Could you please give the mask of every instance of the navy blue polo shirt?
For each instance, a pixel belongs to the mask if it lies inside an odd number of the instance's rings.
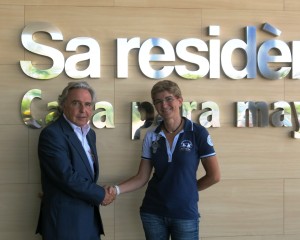
[[[154,173],[148,185],[140,210],[143,212],[160,215],[166,217],[185,219],[199,219],[198,204],[199,199],[197,185],[197,171],[201,158],[212,156],[216,154],[209,133],[204,127],[185,118],[185,122],[183,130],[176,135],[173,142],[173,148],[170,147],[165,135],[161,128],[163,122],[157,127],[148,130],[143,141],[142,155],[142,159],[151,161],[154,168]]]

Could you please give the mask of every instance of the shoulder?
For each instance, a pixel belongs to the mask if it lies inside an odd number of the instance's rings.
[[[58,137],[63,135],[63,133],[67,133],[72,131],[72,129],[65,119],[63,118],[65,117],[60,116],[57,120],[51,123],[45,127],[44,128],[41,132],[40,136],[47,135]]]
[[[153,143],[151,142],[158,141],[161,137],[160,130],[160,126],[152,126],[148,128],[144,138],[143,141],[144,145],[151,144]]]
[[[93,137],[91,138],[96,139],[96,133],[94,129],[90,128],[89,133],[88,131],[88,136]]]
[[[206,133],[208,132],[206,128],[201,125],[197,123],[193,122],[190,120],[186,118],[185,119],[184,131],[187,132],[192,132],[197,134],[202,133]]]
[[[147,130],[145,136],[145,138],[156,138],[159,134],[160,136],[161,127],[157,125],[153,126],[150,126]]]
[[[193,131],[197,133],[208,133],[208,130],[203,126],[197,123],[193,122],[193,126],[194,130]]]
[[[212,142],[211,137],[207,129],[203,126],[199,124],[187,119],[186,122],[187,120],[185,127],[185,131],[184,133],[188,135],[192,135],[197,144],[198,145],[204,143],[208,143],[211,145]]]
[[[41,134],[44,133],[54,131],[58,128],[59,128],[59,124],[60,126],[59,121],[61,120],[57,119],[56,121],[52,122],[44,127],[41,132]]]

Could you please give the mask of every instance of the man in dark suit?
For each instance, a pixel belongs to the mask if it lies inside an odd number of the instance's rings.
[[[42,196],[41,208],[37,232],[41,234],[44,240],[99,240],[101,234],[104,234],[99,208],[99,204],[106,205],[110,203],[114,200],[115,196],[109,194],[106,188],[97,185],[97,181],[99,174],[99,168],[96,147],[96,135],[89,125],[89,121],[93,111],[93,104],[95,101],[95,94],[92,88],[85,82],[70,82],[58,99],[59,107],[61,114],[56,121],[43,129],[39,137],[38,152],[41,170]]]

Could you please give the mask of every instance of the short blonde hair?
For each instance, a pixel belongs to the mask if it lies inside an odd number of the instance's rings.
[[[172,94],[176,97],[178,98],[182,98],[181,90],[180,90],[179,86],[175,82],[168,80],[164,80],[157,82],[152,88],[151,93],[151,97],[153,101],[156,95],[156,94],[161,92],[166,91]]]

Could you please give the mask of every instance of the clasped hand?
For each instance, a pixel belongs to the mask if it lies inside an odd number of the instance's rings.
[[[106,206],[110,204],[116,199],[116,195],[117,195],[115,187],[111,186],[104,186],[105,192],[105,196],[101,204],[102,206]]]

